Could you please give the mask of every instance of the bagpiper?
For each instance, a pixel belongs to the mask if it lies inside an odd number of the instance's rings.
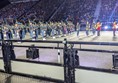
[[[92,24],[92,32],[94,36],[96,32],[96,27],[95,20]]]
[[[88,37],[89,33],[90,27],[90,24],[87,20],[86,27],[86,34]]]
[[[80,28],[80,23],[78,21],[76,26],[77,32],[77,36],[79,36]]]

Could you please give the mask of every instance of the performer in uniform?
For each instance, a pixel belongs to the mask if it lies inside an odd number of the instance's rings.
[[[23,30],[20,26],[19,31],[19,39],[22,40],[23,38]]]
[[[86,34],[88,37],[89,33],[90,25],[88,21],[87,20],[86,27]]]
[[[26,26],[22,23],[21,22],[20,28],[21,26],[22,34],[22,39],[24,39],[26,34],[25,29]]]
[[[51,36],[53,37],[53,39],[57,38],[55,36],[55,24],[52,22],[50,22],[50,26],[52,30],[51,32]]]
[[[29,30],[31,39],[33,39],[33,24],[30,20],[29,22]]]
[[[100,36],[100,32],[102,24],[99,20],[96,25],[97,35],[98,36]]]
[[[47,28],[46,33],[46,37],[49,36],[51,36],[51,30],[52,32],[51,25],[47,23]]]
[[[78,21],[76,26],[77,32],[77,36],[79,36],[80,29],[80,25]]]
[[[66,36],[66,29],[65,31],[66,26],[64,22],[61,22],[62,30],[63,37]]]
[[[35,23],[35,27],[34,25],[35,31],[36,39],[38,39],[39,31],[39,25]]]
[[[43,40],[46,40],[45,36],[45,32],[47,28],[47,24],[45,24],[42,22],[40,23],[41,35]]]
[[[62,37],[59,35],[61,35],[60,30],[60,24],[58,23],[56,23],[56,35],[57,33],[58,37]]]
[[[7,40],[11,40],[12,38],[12,33],[10,29],[9,28],[6,32]]]
[[[117,23],[114,19],[113,25],[112,23],[113,28],[112,26],[113,32],[113,36],[116,36],[117,24]]]
[[[96,32],[96,25],[94,21],[92,24],[92,32],[94,36]]]
[[[18,29],[19,27],[17,22],[14,27],[14,37],[17,39],[19,39]]]
[[[3,28],[1,24],[0,29],[0,40],[3,40],[4,39]]]

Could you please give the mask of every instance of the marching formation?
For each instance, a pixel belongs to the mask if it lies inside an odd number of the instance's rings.
[[[101,25],[103,24],[99,21],[91,23],[90,24],[87,20],[85,28],[86,34],[88,37],[90,34],[90,30],[93,34],[94,36],[95,34],[96,33],[98,37],[99,35],[100,37],[100,32],[102,28],[105,28]],[[118,24],[116,20],[113,20],[115,21],[110,24],[113,32],[113,36],[116,36],[116,32],[118,28]],[[81,27],[81,25],[78,21],[77,24],[77,36],[79,36],[79,32]],[[97,34],[96,32],[97,31]]]
[[[11,25],[5,24],[0,26],[0,39],[8,39],[6,40],[16,39],[20,40],[25,39],[26,35],[28,35],[29,34],[31,39],[33,40],[37,40],[39,38],[39,34],[41,36],[43,40],[46,40],[47,37],[52,37],[52,38],[64,36],[67,34],[70,34],[75,31],[74,28],[75,27],[73,23],[71,22],[66,23],[62,22],[53,22],[45,23],[41,22],[37,23],[29,21],[29,23],[28,24],[24,24],[17,22],[13,25],[9,26]]]
[[[74,25],[71,21],[63,22],[45,22],[47,23],[41,22],[37,23],[29,21],[29,23],[27,24],[20,23],[16,21],[17,22],[13,25],[3,24],[0,26],[0,39],[4,40],[3,39],[9,40],[13,39],[22,40],[26,38],[26,34],[27,35],[29,34],[31,39],[33,40],[37,40],[39,38],[39,34],[43,40],[46,40],[46,38],[51,37],[54,39],[54,38],[59,37],[63,37],[76,31],[77,29],[77,36],[79,37],[81,29],[82,28],[80,23],[78,21],[76,25]],[[89,36],[90,34],[90,30],[94,36],[96,33],[97,30],[97,36],[100,36],[101,26],[102,28],[102,23],[99,21],[95,23],[94,21],[91,25],[87,20],[85,28],[85,32],[86,36]],[[113,36],[116,36],[117,24],[117,23],[115,20],[112,24],[113,34]]]
[[[96,22],[93,22],[91,25],[91,23],[87,21],[86,24],[85,28],[86,34],[86,36],[89,36],[90,34],[90,30],[92,33],[92,35],[96,35],[95,34],[97,30],[97,36],[100,36],[101,26],[102,28],[102,24],[99,20],[96,24]],[[76,25],[77,29],[77,36],[79,36],[79,33],[81,29],[81,25],[78,21],[77,23],[77,27]]]

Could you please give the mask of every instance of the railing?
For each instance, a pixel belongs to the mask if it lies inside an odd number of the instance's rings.
[[[4,65],[3,60],[4,59],[0,58],[0,70],[3,71],[4,71]]]
[[[20,59],[15,59],[17,60],[11,60],[12,74],[14,74],[26,76],[37,78],[48,80],[50,80],[56,82],[63,83],[64,81],[64,75],[63,64],[53,63],[37,61],[24,60]],[[118,74],[117,76],[118,71],[113,69],[102,69],[90,67],[86,67],[78,66],[80,67],[76,68],[75,74],[76,82],[79,83],[110,83],[116,83],[118,78]],[[68,41],[67,43],[69,44],[73,44],[75,46],[74,49],[76,49],[80,51],[95,52],[112,53],[118,53],[117,49],[115,49],[118,45],[118,43],[106,42],[75,42],[77,41],[73,42]],[[14,47],[20,47],[25,48],[23,47],[28,47],[32,44],[43,43],[47,44],[47,43],[52,45],[50,46],[36,46],[36,48],[51,49],[64,49],[63,42],[64,41],[44,41],[38,40],[34,41],[28,40],[21,40],[23,41],[17,40],[6,40],[4,41],[8,41],[12,42]],[[107,49],[105,50],[102,48],[98,49],[98,48],[95,49],[87,46],[105,46],[111,46],[115,47],[115,48],[111,50]],[[0,70],[3,70],[4,72],[4,64],[2,60],[2,58],[0,58]],[[20,45],[15,42],[21,42],[23,43]],[[22,44],[26,44],[24,43],[28,43],[28,45],[22,45]],[[104,79],[103,78],[108,80],[102,80],[100,79]],[[79,45],[79,47],[77,46],[75,45]],[[91,79],[96,79],[94,80]],[[97,80],[97,82],[95,81],[96,80]],[[88,47],[85,47],[86,46]]]
[[[64,74],[63,67],[64,66],[51,65],[50,63],[49,65],[43,64],[37,63],[39,64],[34,63],[29,61],[30,62],[23,61],[19,61],[15,60],[17,61],[12,61],[12,72],[11,74],[19,75],[29,77],[31,77],[39,79],[48,80],[53,81],[59,83],[63,83],[64,78],[63,77],[63,72]],[[75,74],[76,80],[77,83],[117,83],[118,79],[118,72],[113,70],[105,70],[93,68],[79,67],[80,68],[76,68]]]
[[[97,49],[96,47],[96,49],[88,48],[84,48],[82,47],[86,45],[93,46],[110,46],[117,47],[118,45],[118,43],[110,42],[83,42],[71,41],[66,42],[69,44],[73,44],[75,46],[74,49],[76,49],[80,51],[86,51],[95,52],[99,52],[114,53],[118,53],[117,49],[107,50],[108,49],[105,50],[101,48]],[[52,46],[37,46],[35,47],[40,48],[55,49],[63,49],[63,41],[50,41],[36,40],[35,41],[31,40],[21,40],[23,41],[19,40],[6,40],[4,41],[9,41],[13,42],[14,45],[14,47],[28,47],[33,44],[40,43],[41,45],[41,43],[52,44]],[[27,43],[25,42],[29,43],[29,45],[24,45],[20,44],[22,45],[16,44],[14,44],[15,43],[18,42]],[[79,45],[77,48],[76,45]],[[56,46],[53,45],[56,44]],[[32,44],[30,44],[31,42]]]

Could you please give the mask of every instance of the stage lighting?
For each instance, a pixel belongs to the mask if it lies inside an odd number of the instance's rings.
[[[118,25],[116,27],[118,30]]]
[[[108,29],[108,26],[103,27],[106,29],[104,30]]]

